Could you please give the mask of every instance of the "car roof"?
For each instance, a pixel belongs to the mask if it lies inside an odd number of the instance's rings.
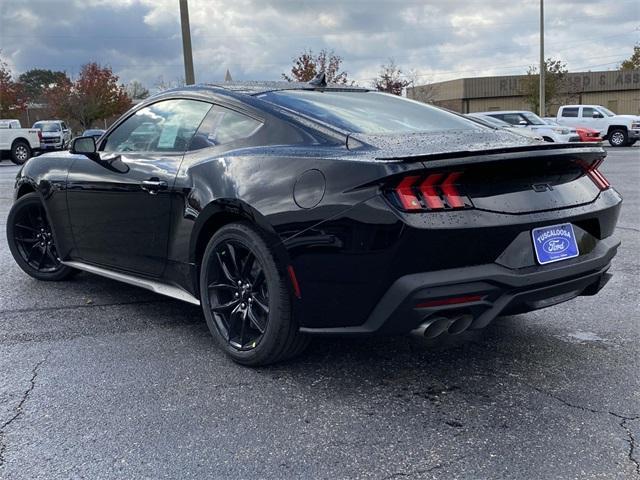
[[[328,84],[325,86],[317,87],[304,82],[268,81],[252,81],[250,82],[227,82],[216,84],[199,84],[175,88],[170,90],[164,91],[154,96],[161,96],[167,94],[175,94],[197,92],[202,94],[209,92],[215,94],[241,99],[248,96],[255,96],[269,92],[280,91],[306,90],[309,91],[337,91],[360,92],[368,92],[372,90],[366,88],[337,84]]]
[[[34,124],[39,123],[62,123],[65,121],[61,120],[39,120],[35,122],[34,123]]]
[[[533,112],[525,110],[499,110],[501,111],[476,112],[473,113],[480,115],[503,114],[524,113],[533,113]]]
[[[572,108],[587,107],[592,108],[597,107],[601,107],[601,105],[591,104],[577,104],[573,105],[564,105],[559,108],[568,108],[566,107]]]

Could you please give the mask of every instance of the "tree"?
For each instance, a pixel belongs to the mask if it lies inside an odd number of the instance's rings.
[[[26,96],[22,85],[12,80],[12,74],[5,62],[0,57],[0,118],[14,117],[25,110],[27,106]]]
[[[558,59],[548,58],[545,62],[545,111],[549,110],[550,105],[554,104],[562,91],[566,84],[568,71],[566,67],[566,63]],[[526,99],[532,111],[539,112],[539,71],[537,66],[529,66],[527,73],[521,84],[521,93]]]
[[[45,98],[48,91],[58,85],[69,79],[65,72],[48,70],[49,69],[32,69],[19,75],[19,81],[24,87],[25,92],[28,98],[32,102],[40,102]]]
[[[84,128],[91,128],[95,121],[105,119],[122,113],[131,107],[131,100],[127,94],[124,86],[118,83],[118,78],[109,67],[102,67],[96,63],[90,63],[83,65],[76,81],[66,80],[50,90],[47,95],[51,113],[55,116],[62,118],[75,120]]]
[[[394,59],[390,58],[388,64],[381,65],[381,70],[377,78],[373,82],[372,84],[377,90],[397,95],[401,95],[404,88],[412,84],[411,80],[403,77],[402,71],[395,63]]]
[[[147,98],[149,95],[149,91],[143,84],[135,80],[127,85],[126,90],[129,97],[133,100],[139,100]]]
[[[177,78],[173,80],[165,80],[161,74],[153,85],[157,93],[167,90],[183,86],[186,84],[184,77]]]
[[[293,58],[293,63],[290,76],[284,73],[281,76],[288,81],[307,82],[311,80],[319,73],[324,72],[326,76],[327,83],[347,84],[348,80],[348,73],[340,70],[343,60],[340,56],[336,55],[333,50],[329,51],[323,49],[315,56],[312,50],[305,50],[297,57]]]
[[[640,69],[640,44],[636,44],[634,48],[633,54],[626,60],[621,63],[620,68],[624,70]]]

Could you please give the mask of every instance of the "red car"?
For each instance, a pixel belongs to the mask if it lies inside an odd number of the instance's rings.
[[[600,136],[600,131],[586,127],[576,127],[577,134],[579,135],[581,142],[600,142],[603,140]]]

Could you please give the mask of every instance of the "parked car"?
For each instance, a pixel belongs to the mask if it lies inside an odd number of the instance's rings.
[[[30,157],[40,149],[41,143],[41,132],[36,129],[30,129],[22,128],[19,120],[13,119],[0,120],[0,154],[9,153],[12,161],[16,164],[21,165],[25,163]]]
[[[56,120],[45,120],[34,123],[33,128],[39,129],[42,133],[42,143],[41,148],[43,151],[50,150],[63,150],[68,148],[73,134],[64,121]]]
[[[105,130],[101,129],[86,129],[82,134],[82,136],[89,136],[94,137],[96,141],[105,133]]]
[[[603,133],[603,138],[609,141],[610,145],[614,147],[631,146],[640,138],[640,116],[634,115],[617,115],[601,105],[566,105],[559,108],[556,120],[561,125],[592,128]]]
[[[576,130],[580,138],[580,142],[602,142],[603,140],[599,131],[591,128],[583,127],[577,127]]]
[[[550,126],[541,118],[532,112],[528,111],[490,111],[488,112],[478,112],[477,114],[496,118],[517,127],[526,128],[543,137],[544,141],[565,143],[570,142],[579,142],[579,137],[575,130],[568,127],[560,126]]]
[[[478,121],[490,127],[508,131],[513,133],[540,141],[545,139],[537,133],[528,129],[519,127],[515,127],[508,123],[493,117],[473,113],[464,115],[473,120]]]
[[[182,87],[145,99],[114,123],[96,145],[93,137],[75,137],[70,150],[31,159],[17,176],[14,203],[6,220],[8,244],[17,264],[35,279],[57,281],[83,270],[142,287],[201,306],[212,336],[232,359],[244,365],[265,365],[302,352],[311,335],[355,335],[420,333],[428,337],[486,327],[497,315],[519,313],[546,307],[583,295],[594,295],[610,280],[609,268],[620,242],[613,237],[622,199],[597,169],[607,154],[599,145],[543,143],[497,130],[424,103],[356,87],[326,85],[322,76],[307,84],[279,82]],[[144,142],[137,141],[143,124]]]
[[[579,137],[581,142],[602,142],[601,132],[597,130],[585,127],[578,127],[574,129]],[[544,119],[547,123],[551,125],[558,126],[558,124],[555,117],[545,117]]]

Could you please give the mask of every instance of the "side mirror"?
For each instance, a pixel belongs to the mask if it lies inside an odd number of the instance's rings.
[[[75,154],[82,154],[94,160],[97,156],[97,151],[94,137],[88,136],[84,136],[82,137],[78,137],[73,139],[71,143],[70,149],[70,153]]]
[[[599,112],[598,111],[594,111],[592,115],[593,118],[604,118],[602,114]]]
[[[522,120],[517,123],[521,126],[525,126],[525,128],[528,124],[527,121],[523,120]]]

